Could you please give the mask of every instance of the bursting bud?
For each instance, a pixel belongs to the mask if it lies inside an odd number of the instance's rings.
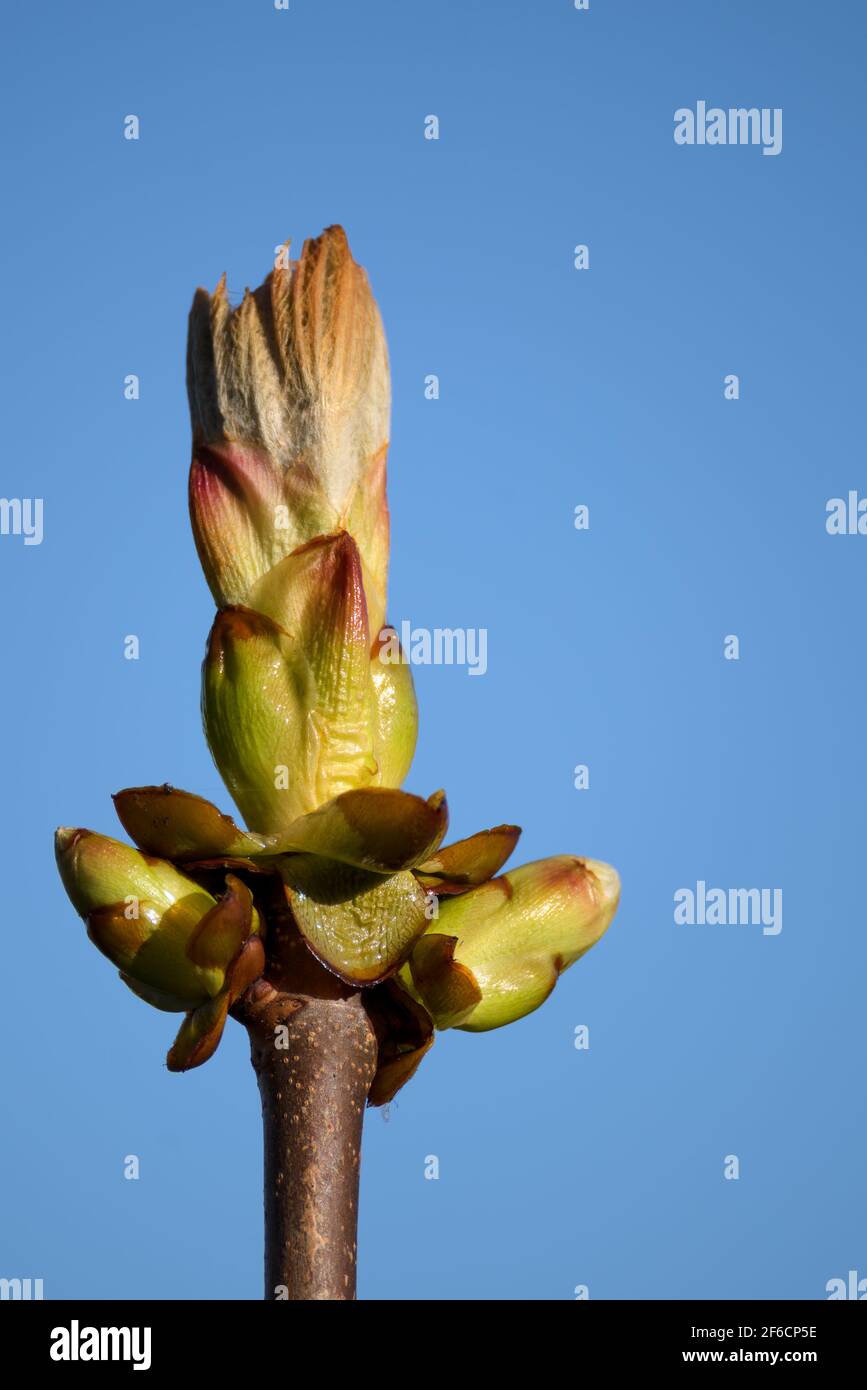
[[[552,991],[560,974],[582,956],[604,934],[618,906],[620,885],[614,868],[594,860],[560,856],[530,863],[460,895],[441,899],[437,920],[416,945],[409,960],[412,985],[440,1029],[454,1027],[483,1032],[515,1021],[540,1006]]]
[[[266,834],[282,831],[297,818],[350,789],[399,786],[409,768],[416,741],[417,713],[410,666],[382,659],[389,542],[386,469],[390,414],[390,375],[383,326],[365,272],[354,260],[342,227],[332,227],[305,244],[299,261],[289,261],[287,243],[263,284],[232,310],[223,278],[213,295],[198,289],[190,315],[187,378],[193,436],[189,491],[191,521],[199,557],[218,608],[202,675],[205,731],[215,760],[249,827]]]
[[[300,260],[291,262],[286,243],[264,283],[233,309],[229,306],[224,276],[213,295],[198,289],[190,314],[187,377],[193,433],[193,458],[190,477],[190,511],[198,553],[218,607],[247,603],[252,586],[290,552],[315,537],[345,528],[356,539],[364,568],[372,630],[377,633],[384,622],[389,536],[385,483],[390,414],[390,377],[384,328],[364,270],[353,260],[344,229],[336,226],[305,242]]]
[[[130,988],[153,1005],[169,1011],[189,1011],[211,1000],[224,989],[227,971],[248,937],[260,927],[248,890],[235,879],[228,880],[228,893],[219,901],[165,860],[150,857],[120,842],[85,829],[60,828],[55,835],[55,852],[61,879],[73,905],[86,922],[91,941],[117,966]]]

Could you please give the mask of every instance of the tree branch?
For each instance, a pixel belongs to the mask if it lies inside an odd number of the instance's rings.
[[[319,995],[279,990],[263,979],[249,991],[237,1012],[250,1034],[252,1063],[257,1075],[262,1102],[264,1134],[265,1299],[354,1299],[356,1286],[356,1239],[361,1138],[365,1105],[376,1068],[376,1039],[359,991],[351,991],[311,961],[325,978],[322,982],[314,975]]]

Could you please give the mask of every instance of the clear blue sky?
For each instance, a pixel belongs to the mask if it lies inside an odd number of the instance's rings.
[[[840,0],[594,1],[584,14],[568,0],[292,0],[286,13],[264,0],[71,6],[54,1],[6,13],[2,91],[4,251],[2,496],[44,498],[43,544],[0,536],[4,606],[2,714],[4,958],[1,1275],[43,1277],[46,1296],[259,1297],[261,1260],[259,1103],[242,1030],[232,1025],[214,1062],[183,1078],[164,1070],[173,1021],[134,1000],[88,943],[54,872],[50,836],[59,822],[119,833],[108,794],[122,786],[168,780],[229,806],[199,729],[198,669],[213,610],[186,521],[188,426],[183,376],[186,315],[195,285],[255,286],[269,269],[275,244],[342,221],[382,305],[394,367],[391,620],[488,629],[488,673],[478,680],[453,667],[417,671],[423,730],[409,789],[447,787],[456,835],[512,819],[526,828],[515,862],[564,851],[615,862],[625,885],[615,926],[533,1017],[492,1035],[445,1034],[390,1112],[368,1116],[362,1187],[360,1290],[362,1297],[571,1298],[580,1283],[595,1297],[823,1297],[827,1280],[867,1266],[864,1079],[865,577],[867,538],[826,534],[826,500],[867,486],[864,447],[864,8]],[[784,150],[675,145],[673,112],[696,103],[784,109]],[[673,893],[696,884],[783,889],[784,927],[674,925]],[[123,1180],[124,1155],[139,1155],[141,1180]],[[140,116],[141,140],[123,139],[125,115]],[[141,376],[140,400],[123,399],[126,374]],[[575,244],[590,246],[590,270],[573,269]],[[590,790],[573,789],[575,764],[590,766]],[[727,373],[740,376],[740,400],[723,400]],[[723,660],[725,635],[740,637],[740,660]],[[125,635],[140,637],[141,660],[124,660]],[[590,531],[572,526],[579,503],[590,506]],[[589,1051],[573,1048],[576,1025],[590,1027]],[[440,141],[422,138],[428,114],[440,119]],[[440,400],[423,397],[429,373],[440,375]],[[440,1158],[439,1181],[423,1178],[429,1154]],[[741,1161],[738,1181],[722,1177],[729,1154]]]

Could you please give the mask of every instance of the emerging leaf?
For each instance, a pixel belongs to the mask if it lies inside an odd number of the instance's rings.
[[[410,872],[399,872],[388,878],[379,878],[344,901],[319,901],[308,893],[287,887],[287,895],[298,927],[314,955],[343,980],[360,985],[376,984],[396,971],[427,924],[427,896]]]

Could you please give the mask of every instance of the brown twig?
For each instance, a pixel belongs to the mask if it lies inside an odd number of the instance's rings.
[[[377,1044],[360,992],[343,984],[314,960],[286,917],[271,919],[268,936],[268,966],[265,977],[252,987],[232,1011],[250,1032],[252,1062],[261,1093],[264,1135],[265,1299],[354,1299],[356,1287],[356,1238],[361,1139],[365,1106],[376,1068]]]

